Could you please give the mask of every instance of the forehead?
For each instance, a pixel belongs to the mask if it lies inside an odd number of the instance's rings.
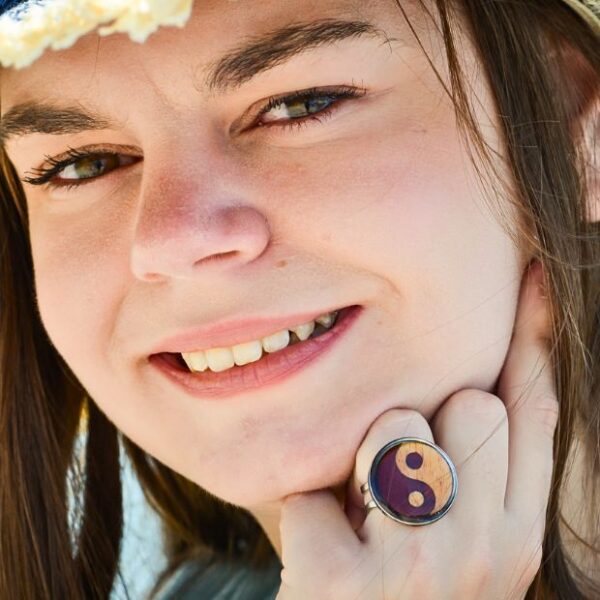
[[[316,2],[312,0],[273,3],[251,0],[231,2],[196,2],[185,28],[162,27],[143,44],[132,41],[127,34],[114,34],[104,37],[92,32],[82,37],[70,48],[58,51],[48,50],[30,66],[20,70],[6,69],[0,73],[0,142],[11,154],[28,134],[75,134],[96,129],[126,130],[137,136],[149,131],[148,124],[155,125],[162,138],[171,136],[182,119],[197,123],[198,111],[207,109],[207,102],[217,97],[218,103],[210,105],[224,111],[236,111],[262,94],[282,92],[286,86],[346,84],[367,74],[372,81],[383,75],[396,46],[412,47],[413,56],[401,60],[423,60],[422,52],[395,0]],[[422,33],[423,12],[415,9],[406,10],[411,26]]]
[[[315,21],[338,20],[360,21],[373,24],[373,29],[381,29],[381,43],[393,17],[398,23],[399,11],[394,1],[376,1],[338,0],[332,1],[296,0],[292,2],[246,0],[206,2],[196,0],[191,17],[183,29],[176,27],[161,27],[142,44],[132,41],[127,34],[118,33],[103,37],[94,32],[84,35],[70,48],[57,51],[49,49],[31,65],[23,69],[3,69],[0,73],[0,94],[3,112],[13,104],[37,98],[51,98],[56,96],[93,97],[99,92],[93,87],[116,77],[133,84],[143,78],[153,78],[159,72],[161,86],[167,89],[181,80],[182,69],[187,70],[198,88],[206,82],[204,76],[213,71],[219,57],[253,41],[257,41],[278,29]],[[294,32],[286,38],[279,35],[279,45],[290,44],[299,33]],[[322,35],[320,41],[314,41],[313,47],[323,43],[326,35]],[[169,73],[173,73],[173,80],[169,81]],[[335,36],[330,35],[330,43]],[[60,86],[55,85],[60,78]]]

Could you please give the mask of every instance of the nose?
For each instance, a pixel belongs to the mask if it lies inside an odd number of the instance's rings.
[[[236,268],[259,257],[270,242],[270,229],[266,217],[255,207],[237,202],[225,193],[215,191],[197,184],[180,183],[171,178],[153,190],[146,190],[138,215],[131,252],[131,268],[134,275],[142,281],[153,282],[171,278],[180,279],[193,278],[204,272],[214,274]]]

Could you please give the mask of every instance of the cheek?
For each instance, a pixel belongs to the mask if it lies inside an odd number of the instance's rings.
[[[323,161],[324,149],[289,155],[268,168],[256,169],[259,176],[247,190],[249,201],[268,216],[274,235],[308,266],[317,256],[321,269],[349,289],[378,290],[367,298],[340,298],[340,302],[369,300],[373,313],[359,340],[346,349],[348,363],[366,355],[374,358],[344,384],[323,380],[316,391],[331,402],[327,419],[319,407],[309,414],[303,412],[315,389],[297,390],[284,411],[262,421],[256,430],[265,432],[249,439],[248,453],[241,460],[239,473],[253,473],[268,448],[274,451],[261,462],[264,480],[231,478],[237,449],[222,446],[226,432],[235,440],[244,426],[239,415],[211,420],[186,399],[164,398],[109,361],[108,351],[118,318],[142,308],[126,290],[133,284],[128,262],[130,237],[122,224],[132,222],[131,215],[105,210],[97,213],[84,211],[66,227],[58,217],[31,217],[31,233],[40,314],[52,341],[90,393],[124,433],[166,463],[198,482],[213,482],[213,492],[233,501],[235,494],[260,495],[265,485],[284,494],[305,483],[326,483],[336,465],[351,465],[352,450],[374,417],[390,407],[402,405],[430,415],[449,394],[464,387],[489,388],[499,373],[509,341],[519,280],[515,249],[480,197],[472,168],[454,129],[438,125],[429,129],[401,126],[362,137],[358,157],[355,142],[336,145]],[[303,448],[305,461],[293,460],[293,439]],[[331,440],[332,431],[339,432],[339,444],[323,447],[323,439]],[[306,284],[315,278],[307,269]]]
[[[450,110],[437,116],[428,129],[402,120],[383,131],[361,137],[358,156],[356,142],[332,145],[326,159],[308,154],[300,165],[273,170],[286,175],[272,175],[267,185],[278,190],[294,214],[288,224],[281,222],[285,239],[308,255],[323,256],[332,272],[336,265],[353,272],[358,282],[366,276],[380,285],[376,303],[385,316],[377,321],[372,335],[382,347],[398,349],[390,354],[388,363],[395,373],[406,372],[420,389],[448,375],[449,386],[462,377],[462,384],[489,389],[495,381],[509,343],[521,274],[517,249],[482,195],[479,180],[455,124]],[[296,223],[305,223],[304,228],[289,228]],[[350,302],[363,298],[346,298]]]
[[[36,293],[40,315],[44,326],[50,338],[57,349],[76,373],[84,372],[104,358],[118,307],[118,299],[122,297],[124,277],[123,262],[118,256],[122,249],[111,236],[109,224],[89,217],[77,223],[70,221],[66,226],[64,217],[50,215],[38,216],[32,211],[30,219],[30,233],[34,266]]]
[[[173,421],[179,425],[184,419],[178,420],[169,398],[159,398],[149,407],[151,395],[141,393],[139,388],[132,384],[127,362],[119,360],[119,353],[115,353],[115,325],[126,311],[124,307],[127,303],[127,287],[132,283],[127,259],[129,249],[124,241],[128,237],[119,231],[119,223],[125,223],[124,216],[114,211],[111,216],[97,216],[84,219],[93,223],[94,227],[88,227],[84,221],[76,219],[66,227],[61,219],[47,216],[29,219],[35,272],[36,293],[42,322],[53,344],[90,396],[113,423],[131,439],[150,451],[155,449],[157,427],[169,439],[185,439],[185,433],[176,427],[169,433],[169,426]]]
[[[407,109],[394,121],[375,119],[373,124],[358,125],[351,139],[320,140],[317,145],[269,156],[269,166],[256,165],[255,192],[269,210],[276,230],[293,247],[304,248],[313,255],[316,249],[332,263],[336,261],[376,274],[394,284],[405,294],[420,288],[414,284],[434,279],[441,283],[454,281],[472,265],[484,279],[497,279],[504,269],[512,269],[513,244],[482,198],[476,173],[456,126],[452,108],[445,107],[432,114],[429,125],[424,126],[425,116],[417,123],[406,114]],[[490,261],[502,264],[503,269],[489,277]],[[492,146],[498,146],[497,140],[485,140]]]

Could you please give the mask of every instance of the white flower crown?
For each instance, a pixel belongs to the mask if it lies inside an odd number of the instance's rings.
[[[28,0],[0,15],[0,63],[6,67],[22,68],[29,65],[40,56],[48,46],[55,50],[67,48],[74,44],[78,38],[104,23],[112,24],[99,28],[97,33],[102,36],[117,32],[128,33],[132,40],[141,43],[160,26],[167,25],[183,27],[191,15],[193,0]]]

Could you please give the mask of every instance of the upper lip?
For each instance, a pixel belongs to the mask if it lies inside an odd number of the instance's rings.
[[[186,330],[164,339],[153,349],[152,354],[165,352],[174,353],[182,353],[213,348],[228,347],[253,340],[257,340],[282,330],[292,328],[315,319],[324,314],[342,309],[340,307],[274,318],[258,316],[210,323]]]

